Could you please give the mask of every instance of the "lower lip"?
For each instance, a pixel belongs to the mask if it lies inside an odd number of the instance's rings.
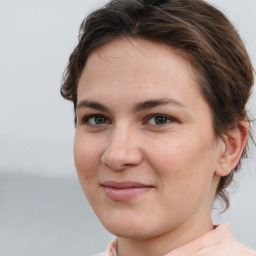
[[[126,201],[133,198],[145,193],[151,190],[153,188],[151,187],[145,187],[127,188],[122,188],[104,187],[104,191],[107,196],[111,199],[115,201]]]

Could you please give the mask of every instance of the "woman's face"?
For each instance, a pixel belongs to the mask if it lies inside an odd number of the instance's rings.
[[[219,178],[214,174],[219,166],[219,160],[221,152],[221,143],[216,143],[213,128],[210,108],[200,93],[193,69],[188,61],[165,46],[142,40],[126,39],[115,40],[105,45],[91,54],[88,59],[79,81],[77,93],[77,125],[74,146],[75,163],[80,181],[84,191],[93,209],[105,227],[111,232],[118,236],[139,238],[148,238],[158,236],[175,229],[187,230],[193,225],[199,225],[203,221],[210,221],[211,210]]]

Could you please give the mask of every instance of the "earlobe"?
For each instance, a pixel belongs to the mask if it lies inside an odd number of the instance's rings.
[[[222,147],[222,150],[220,154],[218,167],[215,172],[216,175],[222,177],[226,176],[236,167],[239,162],[241,156],[246,145],[249,131],[249,126],[248,121],[244,120],[241,120],[234,129],[229,132],[229,134],[224,136]]]

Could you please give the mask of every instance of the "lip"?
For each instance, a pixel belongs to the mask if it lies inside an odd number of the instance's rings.
[[[150,191],[153,187],[153,186],[140,183],[132,181],[116,182],[118,181],[106,181],[101,184],[107,197],[108,197],[114,201],[126,201],[145,193]]]

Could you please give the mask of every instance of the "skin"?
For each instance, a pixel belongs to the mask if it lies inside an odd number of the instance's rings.
[[[119,254],[123,256],[163,255],[213,229],[211,218],[211,210],[220,176],[226,176],[239,159],[246,140],[246,133],[243,137],[237,128],[231,137],[226,137],[225,141],[216,139],[213,129],[211,109],[200,93],[193,68],[187,60],[166,46],[142,40],[121,38],[112,41],[90,54],[78,84],[77,95],[77,124],[74,145],[75,164],[82,187],[94,211],[104,226],[112,233],[119,237]],[[114,200],[108,196],[102,184],[107,181],[134,181],[151,187],[145,192],[126,200]]]

